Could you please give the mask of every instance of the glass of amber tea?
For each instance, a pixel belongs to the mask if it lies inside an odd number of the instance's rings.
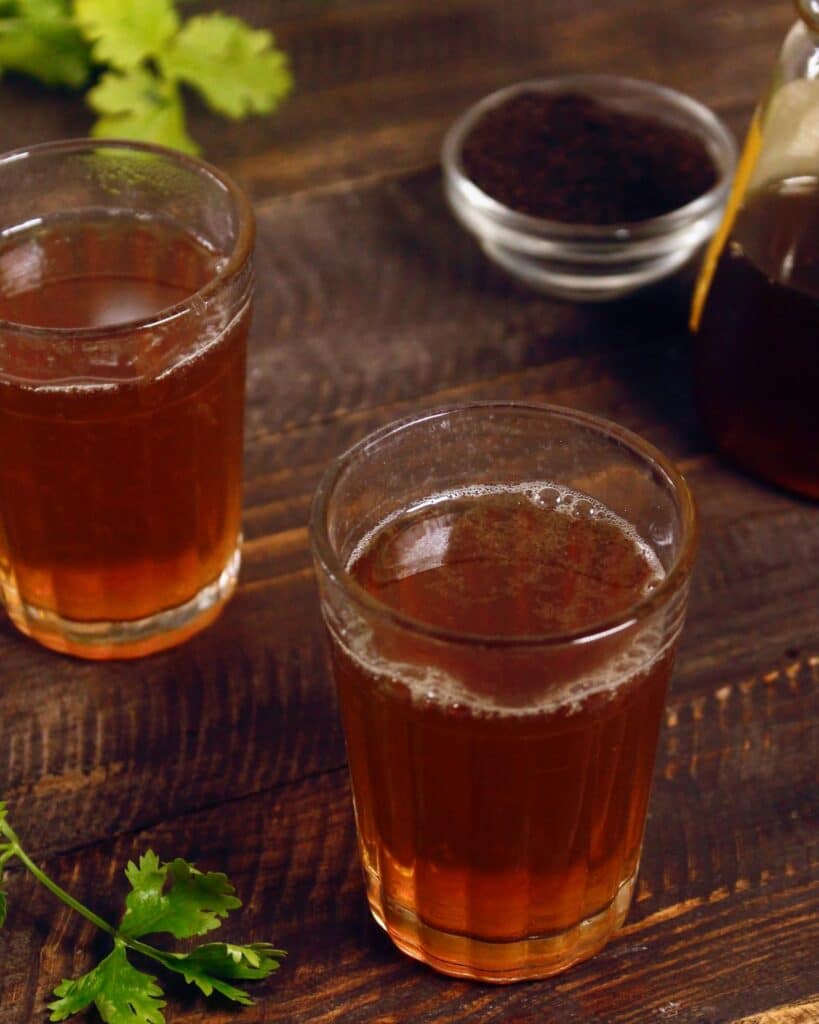
[[[226,175],[202,162],[158,148],[131,143],[79,140],[37,146],[0,157],[0,593],[11,620],[25,633],[56,650],[90,658],[133,657],[174,645],[212,621],[235,586],[240,558],[240,506],[245,360],[253,283],[253,214],[247,198]]]
[[[427,413],[386,426],[350,449],[330,467],[315,496],[311,528],[323,611],[328,628],[348,753],[361,858],[370,908],[401,950],[445,973],[498,983],[551,975],[598,951],[624,921],[634,889],[664,698],[683,620],[695,546],[696,518],[690,491],[670,461],[637,435],[596,417],[555,407],[478,403]]]

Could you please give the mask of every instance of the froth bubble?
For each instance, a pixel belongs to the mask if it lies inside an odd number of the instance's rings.
[[[589,518],[598,515],[598,507],[592,502],[584,498],[577,498],[572,507],[573,514],[580,517]]]
[[[561,500],[561,491],[557,487],[549,486],[538,489],[533,488],[527,492],[531,501],[539,507],[547,510],[556,508],[559,504]]]

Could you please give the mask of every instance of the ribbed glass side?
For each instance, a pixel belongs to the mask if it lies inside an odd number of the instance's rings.
[[[552,973],[600,948],[624,919],[637,870],[660,721],[673,654],[672,642],[641,672],[580,702],[514,716],[417,696],[409,685],[366,667],[335,640],[334,656],[351,771],[363,867],[372,911],[402,949],[444,971],[496,981]]]

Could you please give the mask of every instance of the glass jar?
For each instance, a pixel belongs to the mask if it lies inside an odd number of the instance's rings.
[[[700,408],[705,424],[720,450],[744,468],[768,481],[819,499],[819,0],[797,0],[798,19],[785,38],[768,92],[754,114],[723,221],[706,254],[692,305],[691,326],[694,333],[695,373]]]

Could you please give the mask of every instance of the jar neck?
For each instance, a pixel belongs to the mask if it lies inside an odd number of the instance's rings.
[[[795,4],[798,15],[810,30],[815,33],[819,33],[819,0],[795,0]]]

